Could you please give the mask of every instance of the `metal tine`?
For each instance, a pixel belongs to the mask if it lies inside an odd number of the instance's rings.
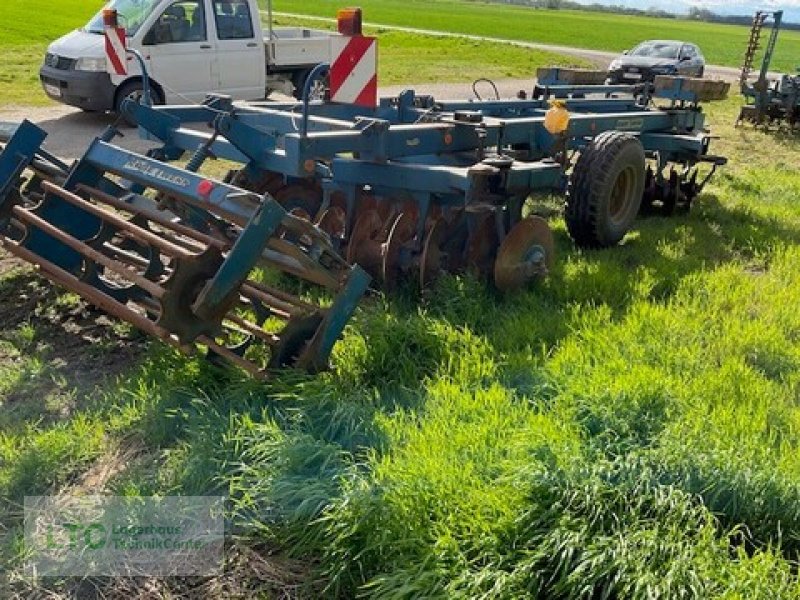
[[[165,290],[153,282],[145,278],[133,268],[105,255],[54,226],[30,211],[16,205],[11,211],[16,217],[38,228],[50,236],[58,240],[67,246],[91,260],[98,263],[123,277],[144,290],[156,298],[160,299],[165,295]]]
[[[186,347],[182,345],[165,329],[158,326],[147,318],[121,303],[94,287],[81,281],[75,276],[24,247],[5,238],[0,238],[3,247],[19,258],[39,267],[40,272],[54,283],[79,294],[90,303],[111,315],[126,321],[145,332],[158,338],[176,348],[187,351]]]
[[[217,354],[218,354],[232,363],[242,368],[255,377],[261,379],[268,379],[268,374],[253,363],[243,358],[215,341],[207,336],[200,336],[197,340],[198,343],[204,345]]]
[[[271,346],[275,345],[280,342],[280,337],[265,331],[253,323],[234,314],[230,314],[224,318],[244,329],[244,333],[252,334]]]
[[[114,255],[115,258],[126,261],[141,268],[145,269],[149,266],[150,262],[149,260],[133,252],[128,251],[115,246],[109,242],[105,242],[102,247],[108,252]]]
[[[161,226],[172,230],[181,235],[220,250],[225,250],[230,247],[230,243],[205,234],[185,225],[173,221],[165,216],[147,208],[134,206],[100,190],[80,183],[76,189],[85,193],[95,200],[111,206],[116,209],[128,212],[132,214],[140,215]]]
[[[246,296],[249,295],[254,297],[270,308],[270,310],[278,316],[287,320],[296,313],[300,312],[319,311],[319,307],[310,304],[286,294],[274,294],[267,288],[263,288],[249,280],[242,287],[240,292]]]
[[[177,258],[186,259],[196,258],[197,254],[189,251],[182,247],[167,241],[152,233],[130,222],[118,215],[110,212],[95,205],[81,197],[49,182],[43,182],[43,188],[73,205],[113,225],[119,229],[127,232],[138,240],[154,246],[166,254]]]

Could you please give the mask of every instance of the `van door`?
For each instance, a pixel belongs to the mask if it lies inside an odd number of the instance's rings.
[[[199,102],[203,100],[207,93],[216,91],[217,83],[212,75],[216,67],[215,62],[216,58],[213,38],[210,34],[206,10],[205,0],[176,0],[167,6],[144,37],[142,43],[144,56],[148,61],[152,78],[163,86],[167,101],[174,103]]]
[[[254,15],[249,0],[211,0],[217,39],[217,52],[219,64],[219,91],[241,100],[254,100],[263,99],[265,95],[265,58],[263,41],[261,37],[261,29],[255,20],[261,17],[256,10]]]

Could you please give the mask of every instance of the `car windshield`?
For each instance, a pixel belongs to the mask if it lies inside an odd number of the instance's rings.
[[[677,59],[680,51],[680,44],[665,42],[645,42],[636,47],[631,53],[632,56],[649,57],[667,59]]]
[[[120,25],[126,28],[127,35],[131,36],[135,35],[155,6],[159,4],[160,0],[113,0],[104,7],[106,9],[114,9],[118,11]],[[86,32],[99,34],[103,33],[103,10],[94,16],[85,28]]]

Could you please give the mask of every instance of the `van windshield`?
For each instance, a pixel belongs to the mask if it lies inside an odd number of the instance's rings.
[[[120,25],[126,28],[127,36],[134,36],[160,0],[113,0],[104,7],[110,9],[116,9],[118,13]],[[103,13],[102,10],[92,18],[84,30],[90,33],[102,34],[104,29],[103,24]]]

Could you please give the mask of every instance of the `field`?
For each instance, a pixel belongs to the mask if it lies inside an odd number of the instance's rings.
[[[620,52],[631,48],[644,39],[680,39],[698,43],[710,64],[740,67],[750,31],[744,27],[677,20],[670,20],[578,11],[533,10],[528,8],[459,0],[411,0],[400,3],[389,0],[363,0],[360,5],[368,22],[487,36],[500,38]],[[773,64],[773,70],[794,72],[800,59],[800,32],[784,31],[781,35]],[[322,0],[312,3],[295,0],[275,0],[274,10],[328,17],[334,16],[341,3],[336,0]]]
[[[619,248],[601,252],[576,250],[567,237],[557,198],[536,198],[530,205],[556,229],[559,257],[549,281],[507,299],[469,277],[443,279],[419,302],[411,292],[366,300],[336,349],[333,371],[314,378],[291,372],[265,384],[176,353],[92,311],[74,296],[60,292],[14,261],[2,259],[0,269],[0,597],[74,597],[149,598],[200,597],[476,598],[793,599],[800,597],[797,559],[800,541],[800,140],[797,135],[732,128],[740,100],[736,98],[709,106],[715,152],[731,158],[688,216],[643,219]],[[229,565],[225,576],[212,580],[26,581],[22,572],[22,497],[48,493],[219,494],[228,496]],[[435,41],[411,35],[404,44],[381,50],[388,61],[415,61],[417,72],[442,73]],[[502,72],[507,49],[489,43],[478,47],[486,64]]]
[[[583,66],[585,61],[548,52],[512,47],[508,48],[475,41],[443,38],[423,38],[414,34],[385,31],[380,33],[382,53],[379,76],[383,85],[393,85],[413,81],[417,83],[462,81],[485,77],[497,79],[510,78],[530,78],[537,67],[542,65]],[[32,2],[13,1],[6,2],[5,10],[11,10],[11,18],[0,21],[0,49],[3,59],[0,69],[0,107],[19,105],[55,105],[41,90],[38,74],[48,43],[74,28],[82,26],[103,3],[97,2],[75,2],[64,8],[64,15],[52,16],[37,23],[37,36],[27,36],[25,29],[25,16],[29,11],[46,12],[53,0],[39,0]],[[295,19],[278,19],[277,24],[297,24]],[[321,27],[319,23],[312,23],[317,28]]]

